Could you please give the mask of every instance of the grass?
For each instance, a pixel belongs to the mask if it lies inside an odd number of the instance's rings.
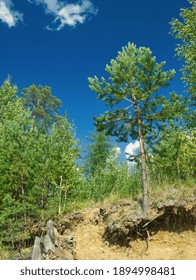
[[[92,187],[89,181],[88,186],[85,186],[84,190],[80,189],[79,194],[74,196],[76,198],[70,200],[67,205],[66,212],[70,212],[82,210],[86,208],[99,207],[110,204],[114,205],[119,204],[122,200],[126,200],[132,202],[138,198],[142,198],[142,189],[138,182],[140,178],[135,178],[129,177],[130,181],[128,179],[123,181],[121,186],[120,180],[116,181],[115,189],[110,186],[108,188],[105,183],[106,182],[102,182],[102,186],[100,186],[100,180],[96,185],[94,181]],[[155,181],[151,180],[150,185],[150,192],[149,199],[152,205],[156,202],[162,202],[169,199],[173,199],[173,200],[186,197],[190,197],[193,195],[193,191],[196,187],[196,183],[194,179],[191,178],[185,181],[181,181],[177,180],[175,181],[171,181],[167,179],[161,181]],[[137,190],[134,186],[135,182],[137,182]],[[105,191],[104,186],[106,189]]]

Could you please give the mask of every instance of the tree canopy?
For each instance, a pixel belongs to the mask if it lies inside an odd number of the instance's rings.
[[[32,129],[36,128],[43,131],[47,131],[48,128],[55,122],[57,115],[59,109],[61,105],[61,101],[51,94],[51,87],[39,85],[38,88],[36,85],[32,85],[28,88],[26,88],[22,90],[21,94],[23,98],[22,99],[24,105],[28,108],[29,108],[32,113],[33,123]]]

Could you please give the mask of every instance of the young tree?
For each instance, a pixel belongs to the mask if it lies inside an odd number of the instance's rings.
[[[185,8],[181,9],[180,17],[181,15],[181,20],[175,19],[171,20],[171,32],[179,42],[176,49],[176,53],[180,59],[184,61],[184,64],[182,68],[183,80],[187,88],[187,92],[188,92],[190,97],[191,103],[190,105],[196,107],[196,0],[187,0],[190,4],[190,8]],[[196,123],[196,111],[191,109],[191,117],[194,127]]]
[[[50,138],[48,144],[47,158],[48,158],[46,171],[47,177],[47,181],[49,182],[50,190],[50,200],[48,205],[50,209],[50,202],[54,206],[52,210],[54,214],[58,213],[61,214],[65,210],[67,195],[69,190],[73,188],[78,184],[80,177],[80,171],[78,170],[76,161],[79,157],[79,153],[80,147],[77,145],[78,141],[74,138],[75,134],[75,131],[73,127],[69,122],[67,116],[61,117],[59,116],[54,124],[51,129],[50,134]]]
[[[96,125],[99,131],[103,130],[112,136],[117,136],[119,141],[127,142],[129,138],[138,139],[140,144],[141,155],[140,155],[142,171],[143,199],[143,211],[147,214],[148,206],[148,188],[147,165],[145,143],[149,140],[153,140],[153,131],[163,122],[177,116],[180,111],[182,106],[177,95],[173,92],[168,100],[164,95],[159,95],[159,89],[168,86],[175,73],[175,70],[167,71],[163,71],[162,69],[166,62],[157,63],[155,57],[153,57],[150,49],[144,47],[138,48],[133,44],[129,43],[118,55],[116,59],[112,59],[109,65],[106,65],[106,70],[109,75],[109,83],[102,77],[100,81],[96,76],[93,78],[89,78],[90,88],[96,92],[98,98],[103,100],[107,106],[114,107],[113,111],[107,111],[99,117],[95,117]]]
[[[103,168],[106,163],[106,161],[110,154],[112,147],[113,146],[109,140],[109,138],[105,133],[104,131],[100,132],[96,131],[95,132],[90,134],[93,136],[86,138],[91,142],[88,146],[86,151],[85,162],[85,171],[89,177],[90,176],[93,175],[98,166]]]

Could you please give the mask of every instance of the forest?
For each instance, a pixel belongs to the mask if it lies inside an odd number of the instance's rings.
[[[88,77],[89,86],[96,95],[109,108],[105,113],[94,117],[95,129],[88,138],[89,144],[85,152],[76,136],[76,130],[73,122],[69,121],[68,113],[60,114],[61,101],[53,95],[50,86],[32,85],[20,91],[9,76],[0,87],[0,249],[5,248],[11,251],[20,245],[25,247],[30,239],[28,228],[30,221],[45,221],[51,219],[57,222],[63,215],[99,202],[141,198],[143,214],[147,215],[152,203],[153,193],[157,190],[175,187],[184,189],[195,188],[196,168],[196,69],[195,65],[196,57],[196,30],[195,26],[196,12],[196,4],[195,0],[189,0],[191,9],[181,9],[180,19],[174,19],[170,22],[171,34],[177,39],[176,59],[180,59],[182,63],[181,72],[185,90],[182,95],[172,91],[167,97],[161,89],[168,87],[175,74],[175,69],[164,71],[166,62],[158,63],[148,47],[138,47],[133,43],[129,43],[120,50],[116,58],[111,60],[106,66],[106,78]],[[118,154],[113,139],[119,142],[139,141],[139,150],[137,155],[130,155],[128,159],[122,160]]]

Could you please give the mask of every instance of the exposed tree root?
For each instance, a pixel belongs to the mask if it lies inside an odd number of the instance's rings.
[[[132,240],[141,239],[145,239],[147,243],[147,249],[149,245],[150,237],[155,234],[160,230],[165,231],[174,231],[179,233],[186,230],[190,230],[195,231],[196,223],[196,205],[195,201],[177,201],[169,200],[164,203],[161,203],[149,211],[148,217],[144,217],[141,211],[135,210],[136,211],[131,210],[127,211],[124,215],[117,215],[115,219],[113,218],[111,222],[109,222],[105,229],[104,238],[111,244],[117,244],[123,246],[128,246]]]

